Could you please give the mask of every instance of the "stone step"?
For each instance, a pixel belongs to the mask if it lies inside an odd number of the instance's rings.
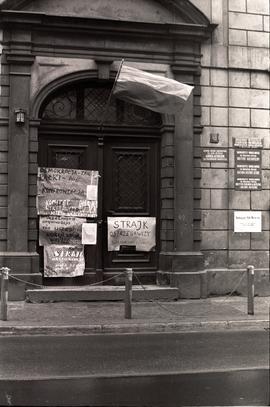
[[[26,291],[26,301],[35,303],[50,302],[95,301],[123,301],[125,294],[125,286],[85,286],[48,286],[47,288],[37,289],[30,289]],[[172,301],[179,299],[179,292],[177,288],[153,285],[145,285],[143,289],[140,285],[134,285],[132,288],[132,300],[137,301],[164,300]]]

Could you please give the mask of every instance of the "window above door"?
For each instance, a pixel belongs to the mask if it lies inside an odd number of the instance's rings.
[[[100,123],[107,105],[112,87],[112,83],[102,84],[94,82],[84,82],[70,85],[55,92],[46,99],[41,107],[40,114],[41,119],[45,121],[76,121],[96,124]],[[108,108],[104,124],[117,125],[117,126],[124,125],[158,127],[161,125],[161,116],[157,113],[133,104],[128,103],[112,97]]]

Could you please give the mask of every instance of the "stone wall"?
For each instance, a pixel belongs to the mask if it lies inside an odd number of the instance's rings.
[[[8,81],[8,77],[6,74],[6,66],[2,62],[2,31],[0,31],[0,252],[6,250],[7,246],[7,200],[8,202],[7,193],[7,186],[8,146],[8,100],[9,92]]]
[[[212,23],[219,24],[210,40],[203,45],[202,52],[201,98],[202,112],[201,122],[204,127],[201,135],[200,148],[222,147],[228,150],[228,163],[201,162],[202,173],[201,182],[201,248],[205,255],[205,267],[224,267],[241,268],[250,263],[257,268],[269,268],[269,215],[270,181],[269,150],[270,146],[269,123],[269,74],[270,70],[269,53],[269,0],[191,0],[195,5],[208,16]],[[242,136],[248,138],[256,137],[263,140],[264,146],[262,152],[262,190],[256,191],[249,190],[241,191],[235,190],[234,177],[235,172],[233,138]],[[235,210],[262,211],[262,233],[234,233],[233,214]],[[218,135],[218,143],[211,143],[211,134]]]

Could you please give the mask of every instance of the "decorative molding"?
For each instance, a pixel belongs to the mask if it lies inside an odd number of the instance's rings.
[[[33,64],[35,60],[35,57],[36,56],[23,53],[9,52],[5,54],[6,56],[6,60],[8,64],[21,65],[31,65]],[[30,76],[30,73],[28,72],[25,74]],[[16,72],[12,74],[21,74]],[[20,73],[23,75],[24,75],[24,73]]]

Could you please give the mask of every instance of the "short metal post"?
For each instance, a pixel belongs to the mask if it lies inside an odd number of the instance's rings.
[[[0,314],[1,320],[6,321],[7,321],[7,312],[8,292],[8,283],[9,273],[10,269],[6,267],[2,267],[4,268],[0,269],[1,273],[1,305]]]
[[[254,266],[250,265],[248,266],[247,267],[247,288],[248,310],[248,314],[250,315],[254,315]]]
[[[127,268],[125,272],[125,318],[127,319],[131,319],[132,317],[132,310],[131,306],[132,302],[132,285],[133,271],[131,268]]]

